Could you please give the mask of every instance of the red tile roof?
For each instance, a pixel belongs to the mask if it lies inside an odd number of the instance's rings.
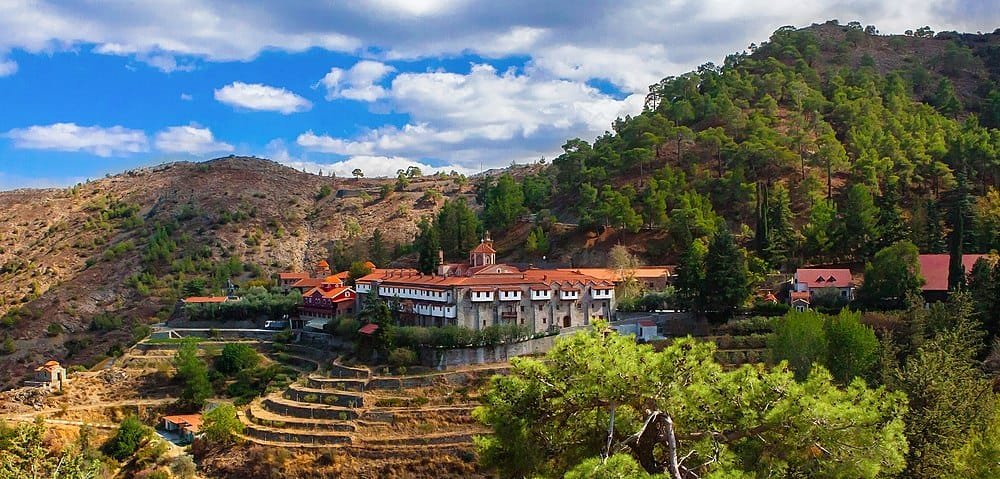
[[[497,251],[492,247],[490,243],[482,242],[474,248],[470,253],[478,254],[482,253],[483,254],[493,254]]]
[[[654,327],[657,325],[651,320],[639,320],[637,324],[641,327]]]
[[[948,285],[949,267],[950,257],[948,254],[923,254],[919,256],[920,272],[925,281],[922,290],[927,291],[948,291]],[[972,269],[978,259],[988,255],[976,254],[967,254],[962,256],[962,262],[967,275]]]
[[[303,272],[283,272],[278,274],[280,280],[298,280],[308,278],[311,276],[307,273]]]
[[[790,295],[790,298],[792,301],[800,299],[808,302],[810,298],[810,293],[808,292],[800,292],[792,291]]]
[[[847,288],[852,286],[852,277],[849,269],[823,269],[801,268],[796,271],[796,281],[800,283],[804,283],[809,289],[834,287],[839,288]]]
[[[360,334],[371,335],[379,328],[378,324],[373,323],[369,323],[361,327],[358,331]]]
[[[203,422],[202,414],[191,414],[189,415],[182,415],[164,416],[163,420],[170,422],[179,426],[186,431],[193,433],[197,433]]]
[[[318,286],[323,283],[323,279],[319,278],[305,278],[296,282],[291,285],[292,288],[313,288]]]
[[[183,300],[186,303],[193,303],[197,304],[210,303],[222,303],[227,301],[229,297],[223,296],[219,296],[217,297],[189,297]]]

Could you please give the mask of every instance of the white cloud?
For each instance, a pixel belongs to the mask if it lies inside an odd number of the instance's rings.
[[[261,111],[276,111],[286,115],[297,112],[308,111],[312,106],[311,102],[302,97],[283,88],[278,88],[261,84],[249,84],[241,82],[234,82],[214,91],[214,96],[217,101],[235,107]]]
[[[377,156],[363,155],[349,158],[344,160],[331,162],[321,162],[287,158],[283,160],[273,157],[271,158],[291,167],[313,173],[323,172],[325,176],[331,172],[340,177],[351,177],[354,169],[360,168],[367,177],[394,177],[400,169],[404,170],[411,166],[416,166],[421,169],[423,174],[432,174],[438,172],[448,172],[455,171],[465,174],[471,174],[475,171],[458,165],[434,166],[405,157],[395,156]]]
[[[180,95],[180,99],[184,101],[191,101],[193,100],[193,96],[191,94],[185,93],[181,93]]]
[[[326,100],[341,98],[371,102],[377,100],[386,94],[383,86],[376,84],[388,74],[396,70],[393,67],[377,61],[365,60],[357,63],[347,70],[334,67],[318,82],[316,86],[322,85],[326,90]]]
[[[234,147],[228,143],[216,141],[211,130],[193,124],[186,126],[177,126],[169,127],[155,135],[154,144],[158,150],[171,153],[185,153],[195,155],[201,155],[214,152],[229,152],[234,151]]]
[[[1000,9],[984,0],[834,0],[826,2],[803,2],[796,0],[677,0],[663,3],[638,0],[595,0],[586,2],[521,0],[499,2],[484,0],[379,0],[371,2],[293,2],[178,0],[162,2],[135,2],[131,0],[109,0],[102,2],[57,2],[53,0],[7,0],[0,3],[0,52],[21,49],[34,53],[91,46],[99,53],[129,55],[166,71],[188,69],[194,61],[249,61],[267,49],[298,52],[313,48],[358,54],[372,50],[385,59],[406,59],[470,53],[492,57],[523,55],[533,59],[536,67],[554,75],[567,74],[574,79],[587,75],[605,78],[632,92],[644,91],[643,82],[689,69],[706,60],[720,61],[724,55],[766,38],[775,28],[787,24],[802,26],[832,18],[875,24],[883,31],[899,32],[927,24],[936,30],[991,31],[1000,23]],[[624,52],[619,59],[610,57],[612,52]],[[632,79],[631,72],[638,72],[641,79]],[[575,56],[558,57],[561,51]]]
[[[9,76],[15,74],[18,70],[18,64],[12,60],[4,59],[0,56],[0,77]]]
[[[604,131],[615,118],[640,111],[644,97],[635,94],[620,101],[581,83],[507,71],[499,72],[490,65],[474,65],[466,75],[445,72],[403,73],[394,78],[385,98],[395,111],[408,114],[412,122],[401,127],[387,126],[371,130],[351,138],[340,138],[308,131],[298,136],[296,143],[305,150],[351,157],[384,157],[435,158],[445,163],[471,169],[508,164],[512,161],[525,162],[537,160],[540,155],[555,155],[566,138],[579,137],[590,139]]]
[[[57,123],[49,125],[38,125],[9,131],[4,135],[11,139],[17,148],[65,151],[77,151],[88,152],[102,157],[117,156],[148,151],[147,137],[143,131],[128,129],[121,126],[106,127],[92,126],[79,126],[74,123]]]

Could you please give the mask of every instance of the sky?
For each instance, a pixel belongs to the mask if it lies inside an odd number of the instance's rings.
[[[1000,26],[1000,3],[993,0],[853,0],[814,2],[806,0],[544,0],[369,0],[365,2],[298,0],[160,0],[151,3],[128,0],[0,0],[0,189],[65,186],[110,173],[172,161],[200,161],[232,154],[268,158],[305,171],[347,176],[358,167],[368,176],[385,176],[415,164],[426,173],[442,170],[466,173],[558,156],[565,140],[578,137],[590,141],[608,129],[615,118],[640,112],[648,85],[743,50],[785,24],[802,27],[832,19],[875,25],[882,33],[897,33],[927,25],[939,31],[991,32]]]

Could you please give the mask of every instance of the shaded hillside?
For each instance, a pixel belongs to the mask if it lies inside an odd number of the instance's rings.
[[[177,163],[137,170],[66,189],[22,190],[0,193],[0,336],[13,338],[18,351],[0,358],[0,367],[20,373],[52,356],[73,363],[89,362],[107,353],[116,344],[128,342],[137,326],[169,315],[178,297],[186,293],[221,294],[228,278],[239,283],[268,279],[275,271],[302,268],[336,254],[345,262],[366,257],[365,241],[379,228],[387,251],[412,240],[417,219],[436,210],[443,200],[460,193],[463,182],[441,177],[416,178],[402,191],[393,191],[382,200],[382,185],[395,186],[395,180],[329,178],[297,171],[270,161],[250,158],[225,158],[203,163]],[[424,195],[427,190],[437,190],[443,195]]]

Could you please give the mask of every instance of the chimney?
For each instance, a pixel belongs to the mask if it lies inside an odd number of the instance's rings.
[[[438,253],[439,264],[444,264],[444,255],[443,250],[439,250]]]

